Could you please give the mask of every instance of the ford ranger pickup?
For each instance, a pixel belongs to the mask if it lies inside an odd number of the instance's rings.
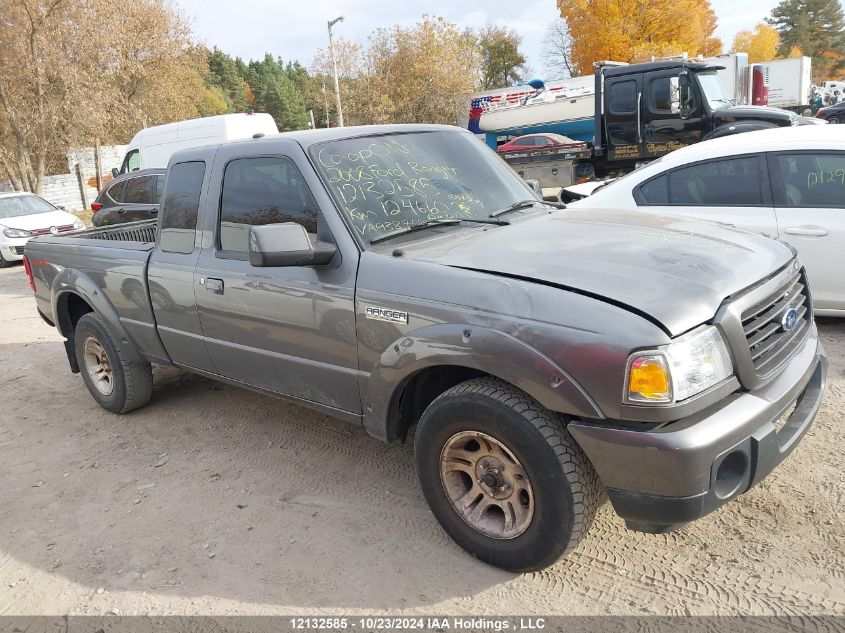
[[[26,247],[25,264],[40,315],[64,336],[68,361],[99,405],[117,414],[144,406],[155,392],[151,365],[166,364],[281,398],[356,424],[382,441],[413,439],[416,469],[424,497],[441,526],[467,551],[492,565],[519,571],[543,569],[573,549],[586,534],[599,504],[607,498],[630,529],[649,532],[671,531],[718,508],[758,483],[796,447],[812,423],[822,398],[827,362],[814,324],[808,280],[793,250],[784,244],[727,226],[659,216],[559,209],[543,201],[492,151],[467,132],[449,126],[395,125],[303,131],[180,151],[170,159],[158,219],[34,239]]]

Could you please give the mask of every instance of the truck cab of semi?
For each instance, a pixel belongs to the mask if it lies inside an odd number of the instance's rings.
[[[723,86],[717,75],[718,66],[687,61],[661,61],[630,65],[611,62],[597,62],[595,71],[596,91],[596,105],[594,155],[611,164],[628,164],[659,157],[675,149],[714,137],[761,129],[800,124],[796,114],[774,108],[737,105],[725,95]]]

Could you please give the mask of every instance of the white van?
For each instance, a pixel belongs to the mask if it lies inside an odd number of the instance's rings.
[[[127,153],[119,170],[113,170],[115,176],[131,171],[152,168],[165,168],[172,154],[182,149],[220,143],[225,141],[251,138],[257,134],[278,134],[278,129],[271,115],[264,113],[234,113],[207,117],[183,121],[146,128],[138,132],[132,139],[128,147]]]

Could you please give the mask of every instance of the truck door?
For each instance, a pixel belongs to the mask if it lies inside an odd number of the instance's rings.
[[[642,155],[643,142],[641,125],[642,73],[606,79],[604,85],[604,115],[609,160],[639,159]]]
[[[658,157],[684,146],[700,141],[702,123],[701,114],[702,108],[688,73],[678,74],[677,70],[666,70],[643,74],[643,96],[641,104],[641,111],[643,146],[643,155],[648,158]]]
[[[358,367],[354,299],[358,252],[347,230],[338,230],[339,216],[327,220],[319,209],[332,205],[298,144],[292,141],[269,141],[262,156],[245,154],[246,150],[238,145],[222,146],[216,157],[212,189],[218,193],[204,205],[204,247],[197,266],[198,279],[195,290],[206,346],[219,375],[268,391],[358,414],[362,413],[357,382]],[[335,242],[339,249],[332,263],[326,266],[252,267],[247,254],[250,226],[294,222],[304,225],[312,240]]]
[[[203,342],[194,289],[195,267],[201,251],[197,242],[197,216],[202,196],[207,195],[207,161],[198,159],[175,163],[169,167],[159,218],[159,232],[157,246],[150,259],[147,278],[149,295],[156,321],[158,334],[173,363],[213,373],[214,368]]]

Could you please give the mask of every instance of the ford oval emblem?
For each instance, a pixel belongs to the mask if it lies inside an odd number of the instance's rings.
[[[780,321],[782,329],[785,331],[790,331],[796,326],[798,318],[798,314],[797,310],[793,308],[788,308],[783,314]]]

